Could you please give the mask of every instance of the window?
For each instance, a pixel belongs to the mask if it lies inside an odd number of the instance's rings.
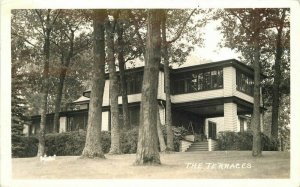
[[[239,117],[240,127],[240,132],[244,132],[244,122],[245,120],[243,118]]]
[[[254,83],[253,78],[252,78],[249,76],[241,72],[237,71],[236,76],[237,90],[252,96],[253,94],[253,89]]]
[[[217,89],[223,88],[223,71],[222,69],[218,69],[216,70],[205,70],[182,73],[175,76],[173,81],[174,81],[173,87],[172,89],[174,94],[189,93],[208,90]]]
[[[141,93],[142,87],[143,76],[143,72],[133,72],[125,75],[127,76],[125,77],[126,81],[127,89],[127,93],[128,95],[133,94]],[[121,86],[119,86],[119,93],[121,96]],[[118,80],[120,84],[120,79],[118,79]]]
[[[140,114],[139,116],[140,111],[140,107],[130,107],[129,110],[129,114],[130,124],[131,128],[132,128],[139,125],[139,120]],[[121,107],[119,110],[119,124],[123,124],[123,111]]]

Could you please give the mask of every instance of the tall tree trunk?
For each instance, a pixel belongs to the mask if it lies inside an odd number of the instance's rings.
[[[260,76],[261,72],[260,55],[259,40],[260,29],[259,28],[260,17],[258,9],[257,9],[255,10],[254,11],[254,32],[253,37],[254,57],[253,67],[254,69],[254,96],[253,113],[251,123],[252,128],[253,132],[253,139],[252,156],[261,156],[262,152],[261,147],[261,135],[260,114],[260,84],[261,80]]]
[[[135,163],[138,165],[147,165],[160,164],[160,158],[158,148],[157,121],[157,101],[158,81],[159,65],[161,57],[161,37],[160,26],[161,22],[160,17],[161,17],[160,10],[148,10],[147,38],[146,43],[146,54],[144,72],[142,89],[141,108],[138,141],[136,159]]]
[[[105,45],[104,24],[106,16],[106,10],[100,9],[96,10],[93,10],[93,26],[94,30],[93,34],[94,38],[94,51],[93,70],[91,90],[90,105],[89,103],[88,121],[87,134],[86,139],[85,146],[82,153],[82,157],[87,157],[92,158],[97,157],[104,158],[100,137],[101,137],[102,109],[103,98],[105,82]]]
[[[167,149],[170,151],[174,151],[174,137],[172,127],[172,120],[171,105],[170,86],[170,79],[169,62],[168,47],[166,39],[166,23],[167,15],[166,11],[163,11],[162,20],[162,44],[163,42],[162,50],[164,62],[164,88],[166,96],[166,121],[165,126],[166,124],[167,142]]]
[[[53,132],[56,133],[58,132],[59,128],[59,114],[61,107],[60,107],[62,99],[63,88],[65,79],[65,75],[62,74],[65,74],[66,70],[67,69],[63,68],[60,73],[59,82],[57,89],[57,92],[55,104],[54,120],[53,127]]]
[[[43,156],[45,153],[45,134],[46,118],[48,102],[49,82],[49,69],[50,49],[50,38],[51,30],[48,28],[46,28],[46,34],[44,43],[44,47],[43,51],[44,55],[44,61],[43,80],[41,92],[42,97],[41,106],[42,104],[41,111],[41,118],[39,134],[39,138],[38,151],[37,156]],[[48,23],[49,25],[49,15],[48,13],[47,20],[46,20]]]
[[[74,39],[74,33],[75,32],[71,31],[70,44],[69,49],[69,53],[65,62],[64,57],[63,55],[61,61],[62,61],[62,65],[59,77],[59,83],[57,89],[55,105],[55,111],[54,118],[53,131],[54,133],[58,132],[59,128],[59,113],[61,109],[61,104],[63,91],[64,83],[67,71],[69,67],[71,60],[72,56],[73,58]]]
[[[111,125],[111,145],[109,153],[112,154],[119,154],[121,153],[120,148],[120,140],[119,119],[118,98],[119,93],[118,90],[118,83],[116,71],[114,52],[114,44],[115,26],[115,22],[114,20],[111,24],[108,20],[105,26],[106,31],[107,51],[107,59],[109,67],[109,93],[110,103]],[[116,19],[116,17],[113,18]]]
[[[276,41],[276,51],[274,69],[274,79],[273,88],[272,107],[272,120],[271,133],[271,137],[275,139],[278,139],[278,131],[279,111],[279,104],[280,92],[279,88],[281,80],[281,59],[283,54],[282,37],[282,32],[284,24],[285,14],[285,10],[284,8],[280,22],[279,28],[276,30],[278,31]]]
[[[124,53],[124,49],[123,32],[123,28],[121,24],[122,23],[118,23],[116,29],[116,30],[118,37],[117,41],[118,43],[118,59],[119,65],[120,81],[121,87],[122,103],[123,121],[123,126],[125,129],[129,129],[131,128],[129,112],[128,105],[127,85],[126,82],[125,71],[126,65],[125,67]]]
[[[157,111],[157,128],[159,143],[160,147],[160,151],[162,152],[166,151],[166,147],[167,149],[165,142],[162,130],[161,127],[162,129],[161,125],[161,121],[160,119],[159,108]]]

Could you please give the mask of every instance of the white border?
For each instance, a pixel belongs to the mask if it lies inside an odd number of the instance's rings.
[[[279,186],[300,187],[300,150],[300,129],[299,127],[300,117],[299,113],[300,79],[299,75],[300,71],[300,50],[299,52],[300,32],[299,21],[300,15],[299,2],[296,0],[264,0],[256,1],[250,0],[246,1],[224,0],[186,0],[182,1],[168,0],[157,0],[147,1],[135,0],[131,1],[127,0],[85,0],[87,1],[65,0],[1,0],[1,36],[0,40],[1,48],[0,78],[1,84],[0,100],[1,106],[0,110],[1,152],[1,158],[0,187],[13,186],[27,187],[37,186],[41,187],[64,186],[70,186],[74,187],[79,186],[111,186],[122,186],[126,185],[135,186],[170,186],[183,186],[187,185],[192,186],[196,185],[201,186],[220,186],[224,187],[229,186],[273,186],[271,187]],[[10,9],[52,8],[101,8],[192,8],[196,7],[203,8],[234,8],[243,7],[247,8],[262,7],[276,8],[281,7],[291,7],[291,150],[291,178],[289,179],[229,179],[225,180],[215,179],[207,179],[191,180],[187,179],[181,180],[11,180],[11,159],[10,152],[11,144],[10,135],[11,87],[11,64],[10,49],[11,45],[10,36]]]

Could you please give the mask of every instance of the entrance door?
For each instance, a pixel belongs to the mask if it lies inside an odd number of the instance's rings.
[[[208,122],[208,138],[215,139],[216,139],[216,123],[209,121]]]

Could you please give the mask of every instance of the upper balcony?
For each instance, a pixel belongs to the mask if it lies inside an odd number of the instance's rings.
[[[171,77],[171,99],[174,104],[222,98],[236,97],[251,104],[253,103],[253,77],[254,73],[252,68],[236,60],[232,59],[223,61],[215,62],[170,70]],[[141,94],[143,74],[143,67],[131,69],[126,70],[126,79],[128,98],[128,103],[136,103],[141,101]],[[164,75],[163,68],[160,68],[158,83],[158,99],[165,100],[164,83]],[[104,91],[103,106],[109,106],[109,84],[108,73],[106,76],[106,81]],[[90,95],[90,91],[87,91],[82,95],[86,97],[78,100],[78,104],[88,103]],[[122,104],[121,95],[118,99],[118,103]]]
[[[190,102],[213,99],[231,97],[236,97],[252,104],[253,102],[254,72],[252,68],[236,60],[232,59],[230,60],[215,62],[193,66],[177,69],[173,70],[171,76],[172,90],[172,94],[171,98],[173,103],[179,103]]]

